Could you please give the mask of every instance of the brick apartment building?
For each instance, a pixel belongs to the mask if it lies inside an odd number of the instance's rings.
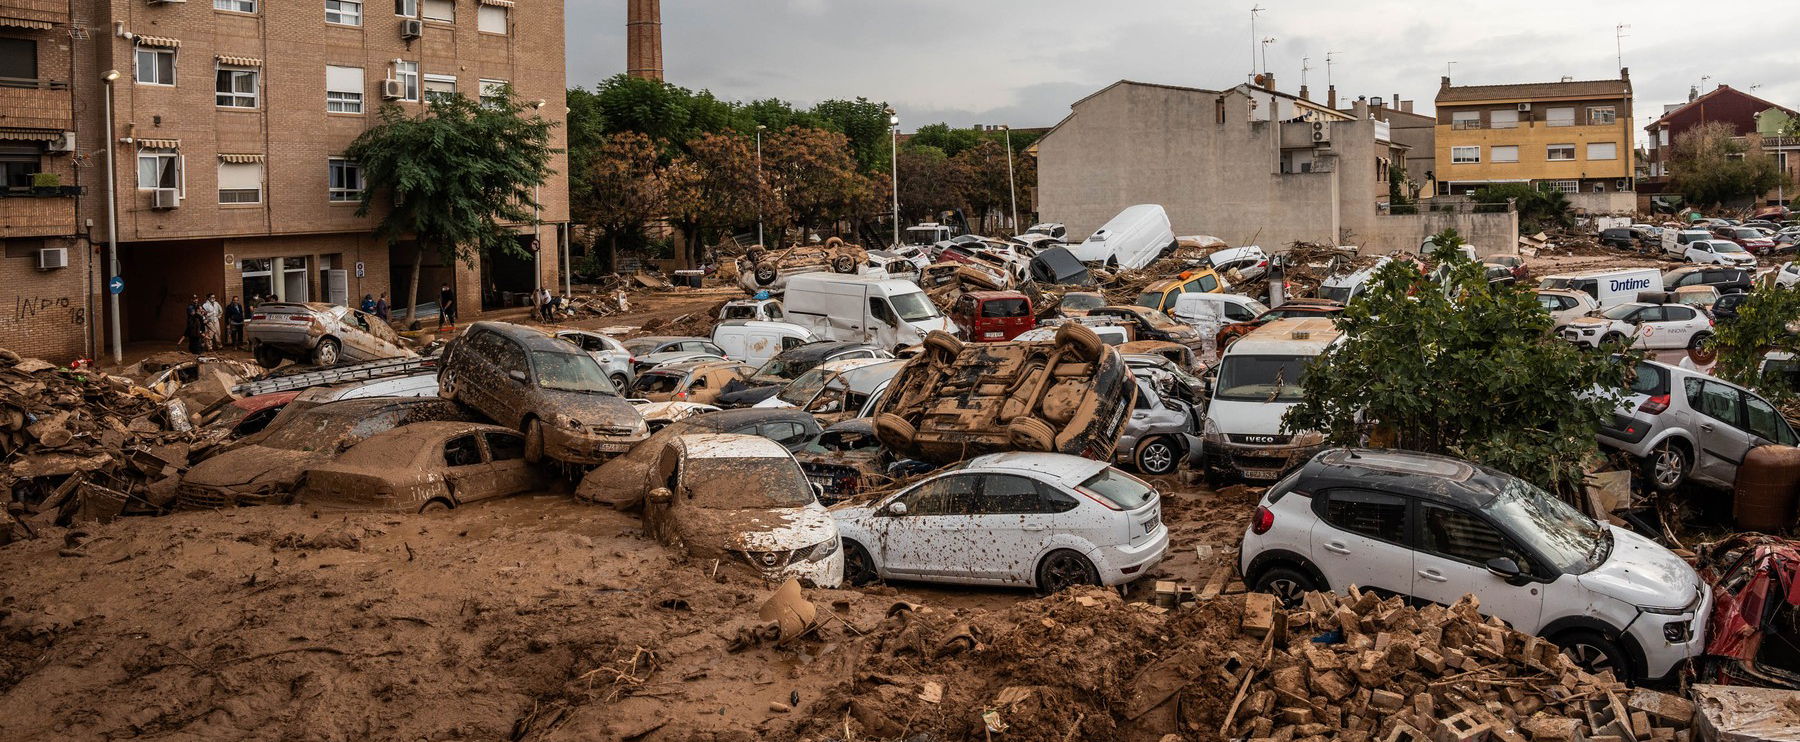
[[[1633,93],[1628,71],[1622,68],[1618,79],[1515,84],[1454,86],[1445,75],[1436,98],[1437,129],[1435,138],[1437,191],[1441,195],[1464,195],[1486,184],[1516,182],[1551,185],[1568,194],[1607,194],[1587,201],[1612,205],[1594,211],[1629,210],[1634,203],[1635,140],[1632,113]]]
[[[1691,89],[1688,102],[1665,106],[1664,114],[1646,127],[1645,180],[1639,186],[1644,196],[1644,209],[1648,210],[1651,202],[1669,191],[1671,169],[1676,141],[1691,130],[1708,123],[1722,123],[1730,127],[1735,136],[1742,137],[1749,148],[1748,156],[1771,156],[1782,171],[1793,175],[1800,172],[1800,143],[1782,135],[1782,127],[1790,117],[1800,116],[1799,112],[1720,83],[1714,90],[1701,94]],[[1772,191],[1756,201],[1758,205],[1775,205],[1786,201],[1786,191]]]
[[[290,300],[358,302],[363,295],[405,291],[414,248],[409,241],[391,247],[370,236],[378,216],[355,216],[363,177],[341,154],[390,101],[415,112],[433,95],[456,92],[473,99],[508,83],[521,100],[545,102],[537,113],[555,122],[552,147],[564,149],[563,9],[561,0],[190,0],[0,0],[0,66],[0,114],[0,158],[6,157],[9,194],[23,186],[30,197],[0,199],[7,259],[0,267],[0,285],[18,297],[0,332],[0,346],[60,360],[104,350],[107,146],[114,154],[124,340],[175,342],[190,295],[212,293]],[[543,245],[539,261],[487,254],[474,265],[444,265],[433,252],[426,255],[421,300],[435,301],[439,282],[454,282],[465,319],[478,307],[555,280],[568,211],[565,156],[558,153],[550,164],[557,173],[540,193],[542,226],[519,225],[521,245]],[[43,247],[67,247],[68,268],[39,269]],[[110,123],[105,119],[106,71],[116,69]],[[26,43],[35,46],[35,74],[21,76]],[[46,179],[39,172],[60,176],[53,190]]]

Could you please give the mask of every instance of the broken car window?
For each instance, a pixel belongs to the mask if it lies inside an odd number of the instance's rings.
[[[444,459],[447,466],[456,467],[477,465],[482,463],[477,441],[475,435],[464,435],[452,439],[446,442],[444,448]]]
[[[776,395],[779,400],[795,406],[803,406],[814,398],[825,386],[830,377],[826,370],[816,368],[807,372],[788,384]]]
[[[1560,499],[1522,480],[1509,477],[1498,496],[1482,509],[1485,514],[1548,561],[1550,566],[1565,574],[1584,574],[1605,561],[1611,547],[1611,535],[1605,528]]]
[[[1430,503],[1421,503],[1420,550],[1452,559],[1482,566],[1492,559],[1502,557],[1512,558],[1526,573],[1530,573],[1528,562],[1518,550],[1509,547],[1505,538],[1489,524],[1470,514]]]
[[[720,510],[802,507],[814,502],[814,492],[798,465],[790,458],[740,458],[727,457],[689,460],[683,468],[681,485],[689,503],[696,507]],[[756,487],[745,487],[744,482],[756,482]]]
[[[532,354],[539,386],[547,389],[615,395],[616,391],[596,361],[590,356],[583,354],[537,351]]]
[[[680,385],[681,376],[676,374],[658,373],[648,373],[639,377],[635,384],[635,392],[640,395],[657,394],[673,394]]]
[[[483,434],[486,440],[491,460],[497,462],[524,459],[525,443],[522,437],[514,434],[495,432],[488,432]]]

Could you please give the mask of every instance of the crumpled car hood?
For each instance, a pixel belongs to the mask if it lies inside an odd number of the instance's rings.
[[[619,396],[542,389],[546,403],[545,412],[564,414],[583,424],[620,428],[631,428],[641,423],[642,417],[632,405]]]
[[[313,451],[271,448],[253,445],[225,452],[199,463],[183,477],[183,483],[209,487],[243,487],[272,482],[280,482],[292,486],[304,469],[332,458],[332,452],[325,450]]]
[[[686,543],[697,550],[768,551],[787,551],[812,545],[831,539],[837,533],[832,517],[821,504],[813,503],[803,507],[739,510],[705,510],[702,517],[691,517],[702,511],[690,510],[682,514],[680,527]]]
[[[1684,561],[1666,548],[1638,534],[1613,526],[1607,526],[1615,538],[1613,549],[1605,562],[1589,572],[1578,577],[1579,582],[1588,589],[1639,607],[1669,609],[1685,607],[1695,599],[1701,583],[1698,573]]]

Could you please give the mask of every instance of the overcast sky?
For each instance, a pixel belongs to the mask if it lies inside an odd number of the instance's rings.
[[[1218,89],[1244,81],[1252,66],[1251,2],[1227,0],[665,0],[662,10],[666,80],[733,100],[779,97],[805,106],[822,99],[864,96],[893,103],[907,132],[924,123],[1050,125],[1063,118],[1072,102],[1120,78]],[[1685,101],[1690,86],[1728,84],[1783,105],[1800,106],[1800,64],[1796,64],[1792,30],[1800,27],[1800,3],[1758,3],[1753,15],[1721,25],[1706,4],[1668,0],[1262,0],[1255,37],[1268,37],[1267,66],[1283,91],[1297,92],[1304,57],[1315,99],[1323,99],[1327,52],[1334,52],[1331,76],[1343,101],[1362,95],[1412,99],[1428,111],[1447,63],[1458,85],[1616,78],[1615,26],[1624,22],[1623,59],[1632,70],[1639,128],[1660,114],[1664,104]],[[585,86],[624,71],[626,0],[567,0],[568,84]],[[1720,32],[1696,34],[1697,24]]]

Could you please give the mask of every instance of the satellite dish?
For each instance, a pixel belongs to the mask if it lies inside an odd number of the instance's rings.
[[[1261,74],[1256,74],[1253,79],[1255,85],[1266,87],[1267,84],[1265,75]]]

